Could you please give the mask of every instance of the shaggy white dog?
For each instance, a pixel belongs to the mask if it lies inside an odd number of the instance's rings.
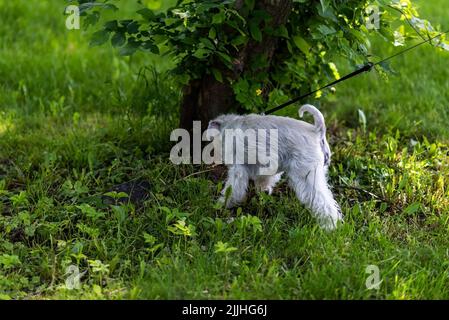
[[[248,186],[249,179],[253,180],[257,189],[271,193],[275,185],[280,179],[284,171],[289,179],[289,184],[294,190],[299,200],[313,212],[323,228],[328,229],[334,229],[338,221],[342,219],[341,211],[332,194],[327,183],[327,169],[330,163],[331,152],[326,138],[326,128],[323,116],[319,110],[311,105],[303,105],[298,112],[301,118],[304,112],[313,114],[315,125],[306,122],[286,117],[257,115],[256,114],[244,115],[229,114],[220,116],[210,122],[208,129],[216,133],[211,135],[222,146],[224,162],[228,167],[228,177],[220,199],[221,202],[226,202],[227,207],[235,206],[245,200]],[[260,157],[251,162],[251,156],[262,146],[265,150],[270,149],[270,154],[266,156],[276,164],[274,171],[267,175],[262,169],[266,168],[267,161],[261,161]],[[259,135],[255,136],[246,133],[260,131],[270,134],[263,140]],[[226,159],[242,159],[246,157],[246,161],[226,161]],[[229,198],[226,200],[226,190],[231,187]],[[236,147],[240,142],[244,146],[243,150]],[[230,132],[234,134],[230,136],[226,133]],[[229,144],[230,137],[234,140]]]

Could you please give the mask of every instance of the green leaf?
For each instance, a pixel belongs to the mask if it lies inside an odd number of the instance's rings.
[[[110,9],[115,11],[119,9],[114,5],[109,3],[90,2],[86,2],[88,3],[84,3],[79,6],[80,14],[84,13],[86,11],[91,9],[95,7],[103,9]]]
[[[309,55],[311,47],[308,42],[301,37],[297,35],[293,37],[293,41],[297,48],[299,48],[305,55]]]
[[[229,20],[227,21],[226,22],[227,26],[228,25],[239,32],[242,36],[246,36],[247,34],[242,30],[241,29],[238,24],[234,21],[233,20]]]
[[[212,18],[212,23],[215,24],[222,24],[225,20],[225,13],[222,11],[218,12],[220,13],[215,14]]]
[[[112,38],[111,40],[111,44],[115,47],[120,47],[124,45],[126,41],[126,36],[125,34],[120,32],[116,32]]]
[[[0,257],[0,264],[4,269],[8,269],[21,264],[21,262],[18,256],[16,255],[2,254]]]
[[[390,62],[388,61],[384,61],[380,63],[379,62],[378,67],[382,69],[385,73],[393,75],[398,75],[398,72],[392,68]]]
[[[232,60],[230,56],[226,54],[221,52],[217,52],[217,53],[223,61],[229,64],[233,63],[232,62]]]
[[[325,12],[329,6],[328,0],[320,0],[321,8],[322,6],[322,11]]]
[[[213,26],[209,31],[208,36],[209,38],[214,40],[216,37],[216,30]]]
[[[252,22],[249,25],[250,32],[253,39],[259,42],[263,41],[262,40],[262,33],[259,27],[256,23]]]
[[[331,27],[324,25],[320,25],[317,29],[319,30],[322,35],[327,36],[327,35],[336,33],[336,30],[332,27]]]
[[[218,69],[214,68],[211,69],[213,75],[216,80],[222,83],[223,81],[222,75],[221,73]]]
[[[199,59],[204,59],[209,55],[211,51],[209,49],[203,48],[198,48],[193,54],[193,56]]]
[[[289,38],[289,34],[287,28],[283,25],[281,25],[275,30],[274,35],[278,37],[282,37],[287,39]]]
[[[105,43],[109,40],[110,35],[109,31],[105,30],[102,30],[95,32],[92,36],[90,43],[90,46],[96,46],[101,45]]]
[[[141,16],[147,20],[151,21],[152,20],[155,18],[155,15],[152,10],[151,10],[147,8],[144,8],[137,11],[137,13],[141,15]]]
[[[138,21],[131,21],[127,26],[127,32],[130,34],[134,34],[138,33],[140,25]]]
[[[84,203],[85,204],[78,205],[77,208],[80,209],[83,214],[90,218],[94,220],[104,217],[105,213],[101,212],[99,212],[88,204]]]
[[[293,49],[291,44],[290,41],[287,41],[287,48],[290,54],[293,54]]]
[[[234,46],[239,46],[243,44],[246,44],[248,40],[248,37],[240,35],[238,36],[233,39],[232,38],[231,44]]]
[[[118,28],[118,24],[117,20],[111,20],[113,21],[109,21],[104,24],[104,29],[110,31],[116,31]]]
[[[207,38],[200,38],[200,42],[207,48],[211,50],[215,50],[215,46],[212,42],[212,41]]]
[[[143,49],[151,52],[152,53],[156,54],[160,54],[160,51],[158,46],[150,40],[144,42],[142,47]]]
[[[162,5],[162,1],[160,0],[147,0],[146,3],[147,7],[152,10],[156,10],[160,9]]]
[[[330,20],[336,23],[339,23],[339,21],[334,12],[332,6],[329,5],[329,0],[321,0],[320,2],[322,3],[318,4],[317,5],[317,10],[319,15],[324,18],[328,20]]]
[[[84,28],[86,29],[90,26],[97,24],[100,18],[100,13],[96,11],[91,12],[93,13],[86,13],[86,15],[84,21]]]
[[[213,251],[216,253],[224,253],[226,254],[237,250],[239,250],[235,247],[230,246],[228,243],[225,242],[224,244],[221,240],[214,245],[215,250]]]
[[[134,41],[130,40],[128,40],[127,44],[119,50],[120,55],[124,56],[128,56],[132,55],[138,50],[139,46],[139,44]]]
[[[117,200],[121,198],[129,198],[128,194],[124,192],[111,191],[106,193],[103,195],[109,197],[116,199]]]
[[[404,213],[409,214],[413,214],[417,212],[417,211],[421,209],[421,203],[417,202],[410,204],[405,210],[404,208]]]

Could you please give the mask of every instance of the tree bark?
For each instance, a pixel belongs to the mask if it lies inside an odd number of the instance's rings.
[[[181,103],[180,118],[180,127],[190,131],[192,127],[193,121],[197,120],[201,121],[202,129],[207,128],[208,122],[221,114],[228,113],[230,110],[239,111],[239,107],[230,84],[225,79],[223,83],[218,81],[211,75],[204,75],[203,79],[196,79],[191,81],[183,90],[183,98]],[[270,65],[274,54],[278,46],[278,40],[265,34],[261,42],[250,40],[247,44],[241,51],[237,53],[233,60],[234,68],[233,72],[226,70],[226,66],[221,65],[214,66],[232,79],[238,79],[247,69],[252,57],[257,54],[263,54],[268,60],[268,66]],[[266,11],[272,18],[270,26],[275,28],[286,23],[292,8],[292,0],[258,0],[255,9],[261,9]],[[240,10],[243,4],[243,0],[236,0],[236,9]]]

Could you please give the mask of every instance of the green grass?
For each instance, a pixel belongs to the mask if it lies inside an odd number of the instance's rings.
[[[131,59],[119,57],[109,46],[89,48],[86,33],[64,29],[63,2],[29,0],[10,1],[0,0],[0,147],[0,298],[57,299],[66,298],[107,299],[223,298],[326,299],[414,299],[449,299],[449,258],[447,250],[449,222],[449,133],[447,126],[449,115],[449,54],[425,46],[393,61],[392,67],[400,73],[385,80],[372,72],[338,85],[336,94],[321,102],[328,124],[333,157],[330,179],[347,223],[331,234],[321,230],[283,181],[273,196],[255,195],[238,210],[222,210],[215,205],[224,174],[202,166],[173,166],[168,159],[170,130],[176,126],[179,91],[169,77],[152,69],[164,70],[169,64],[167,60],[140,54]],[[104,199],[104,194],[129,181],[146,182],[144,200],[133,203]],[[444,0],[420,2],[422,15],[447,27],[449,11]],[[78,266],[81,272],[87,271],[81,279],[82,289],[68,290],[65,284],[69,265]],[[367,265],[378,265],[382,282],[378,290],[367,290]],[[379,41],[374,41],[372,51],[380,57],[394,52]],[[359,124],[358,109],[362,109],[367,119],[366,130]],[[284,112],[296,117],[295,107]],[[141,66],[149,67],[139,76]]]

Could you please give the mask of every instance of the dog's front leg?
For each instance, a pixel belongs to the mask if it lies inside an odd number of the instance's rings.
[[[283,172],[281,172],[271,176],[257,176],[254,181],[257,191],[264,191],[271,195],[275,186],[280,180],[282,176]]]
[[[236,205],[237,205],[245,200],[247,191],[249,176],[246,168],[242,165],[233,165],[228,167],[228,175],[226,183],[224,188],[221,193],[221,197],[220,197],[218,202],[225,203],[227,208],[231,208]],[[226,189],[231,188],[229,198],[226,198],[227,194]]]

